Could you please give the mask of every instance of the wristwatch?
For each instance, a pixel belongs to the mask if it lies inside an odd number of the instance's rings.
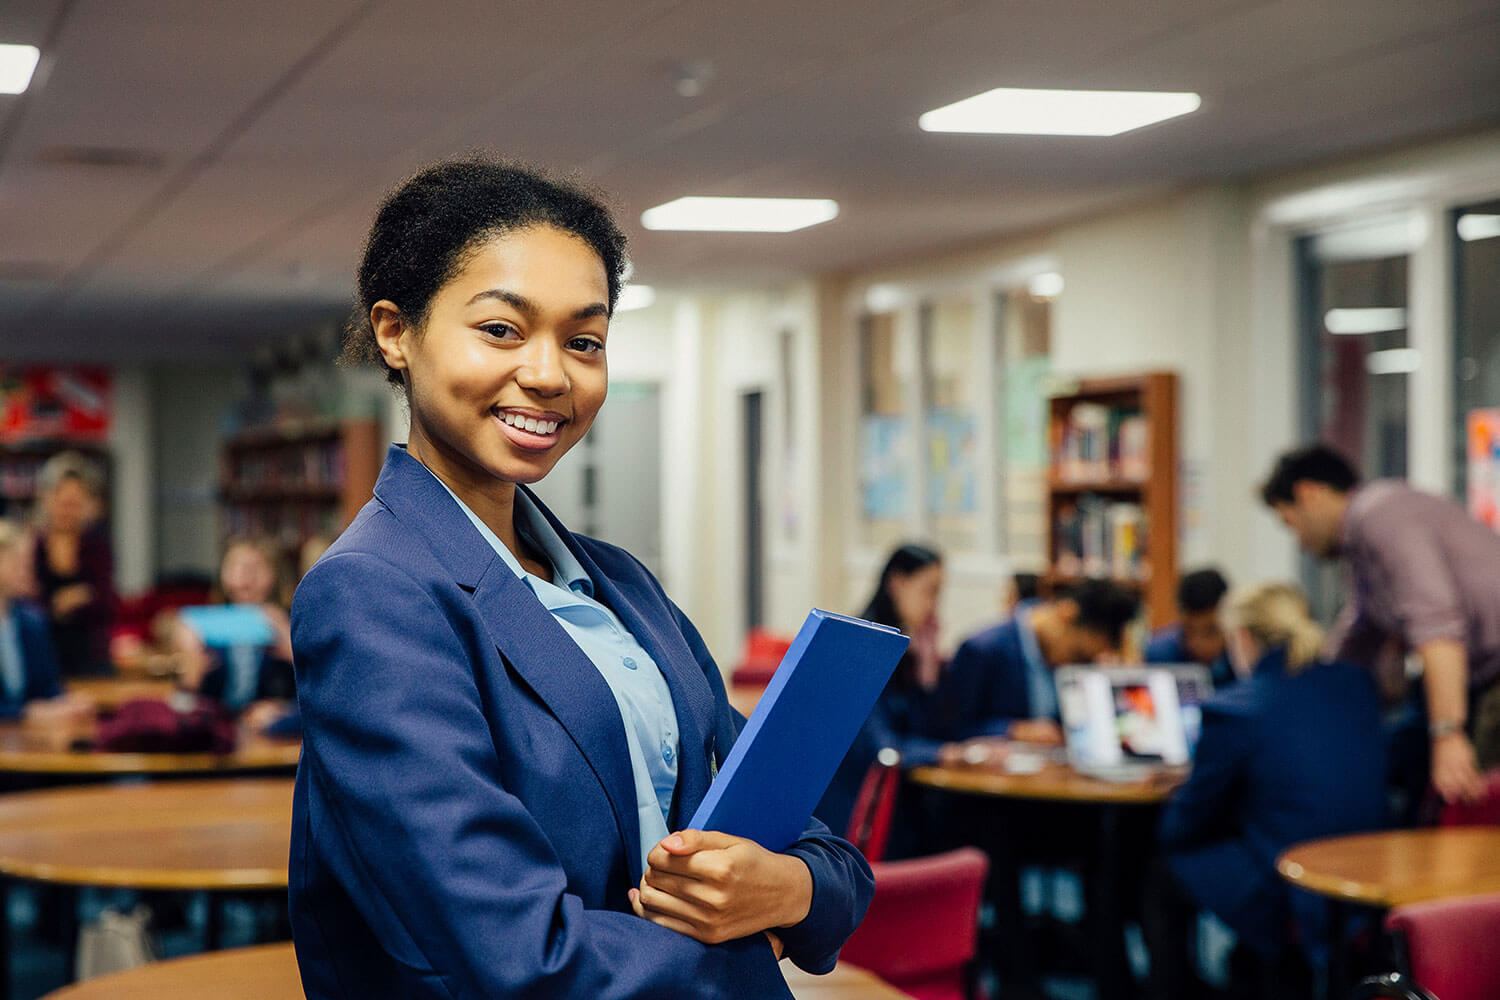
[[[1431,739],[1435,741],[1456,733],[1463,733],[1464,726],[1462,722],[1450,719],[1445,720],[1435,720],[1429,723],[1429,734]]]

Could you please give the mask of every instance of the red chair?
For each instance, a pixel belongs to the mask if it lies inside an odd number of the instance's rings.
[[[1446,826],[1500,825],[1500,768],[1487,772],[1485,795],[1480,801],[1473,803],[1457,801],[1444,804],[1439,817],[1439,825]]]
[[[1366,981],[1357,996],[1367,998],[1410,998],[1414,1000],[1493,1000],[1500,995],[1500,906],[1500,894],[1413,904],[1395,909],[1387,916],[1386,927],[1397,943],[1405,969],[1399,974]]]
[[[858,849],[872,864],[883,859],[901,780],[901,758],[896,750],[888,747],[881,749],[867,771],[855,800],[845,838]]]
[[[731,673],[731,685],[739,687],[764,686],[768,684],[793,641],[789,638],[758,627],[751,629],[747,636],[740,662]]]
[[[990,863],[980,850],[966,847],[935,856],[874,864],[875,892],[864,921],[844,946],[840,960],[867,969],[918,1000],[961,1000],[975,997],[972,964],[976,952],[980,903]]]

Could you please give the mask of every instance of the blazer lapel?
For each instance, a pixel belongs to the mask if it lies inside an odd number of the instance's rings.
[[[578,538],[562,525],[534,494],[529,494],[594,582],[596,599],[611,608],[658,665],[671,693],[682,751],[679,756],[677,791],[674,797],[674,816],[668,819],[680,826],[688,819],[681,813],[695,808],[705,795],[712,779],[707,758],[715,749],[708,742],[714,731],[714,702],[712,692],[692,652],[657,595],[622,582],[602,570],[579,543]]]
[[[633,884],[642,876],[639,825],[632,774],[623,722],[609,686],[592,663],[533,594],[482,537],[440,482],[402,447],[392,445],[374,493],[396,517],[420,535],[462,588],[470,591],[480,619],[494,646],[561,724],[589,764],[608,797],[620,833]]]

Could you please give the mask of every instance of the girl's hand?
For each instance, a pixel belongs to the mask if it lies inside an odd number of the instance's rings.
[[[648,855],[648,867],[639,888],[630,890],[630,901],[637,915],[706,944],[715,944],[799,923],[809,914],[812,898],[812,876],[806,865],[794,856],[769,852],[751,840],[717,832],[686,830],[663,839]],[[773,949],[779,954],[779,939],[772,937]]]

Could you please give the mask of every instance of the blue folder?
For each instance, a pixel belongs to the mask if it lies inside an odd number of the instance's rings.
[[[816,609],[808,616],[690,823],[688,828],[719,831],[750,839],[778,853],[799,839],[811,815],[910,642],[897,629]]]
[[[267,646],[275,641],[274,631],[264,610],[259,605],[249,604],[211,605],[182,607],[178,612],[184,623],[195,632],[206,646],[220,648],[240,646]]]

